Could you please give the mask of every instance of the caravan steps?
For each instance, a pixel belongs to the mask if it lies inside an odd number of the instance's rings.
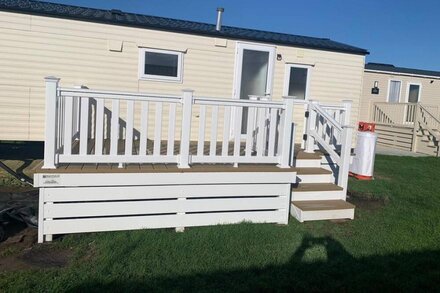
[[[318,220],[353,219],[355,206],[345,201],[346,195],[342,187],[335,184],[335,176],[332,170],[336,170],[330,158],[320,152],[308,153],[301,150],[295,153],[295,165],[297,172],[297,184],[292,187],[290,214],[300,222]]]
[[[319,167],[320,168],[314,167],[308,167],[306,168],[297,168],[297,182],[300,183],[330,183],[334,182],[334,179],[332,171]]]
[[[344,199],[343,188],[338,186],[333,183],[304,183],[296,185],[292,189],[292,201],[303,201],[324,200],[340,200]]]
[[[306,201],[291,201],[291,215],[297,219],[300,222],[315,220],[322,220],[345,219],[354,219],[354,214],[355,206],[343,200],[310,200]]]

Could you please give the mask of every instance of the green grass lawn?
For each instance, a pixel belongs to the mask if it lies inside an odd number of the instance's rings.
[[[176,233],[172,230],[152,230],[71,235],[58,239],[54,243],[38,246],[34,249],[50,249],[54,251],[69,248],[74,254],[68,266],[63,268],[24,270],[0,274],[0,291],[137,291],[239,291],[283,291],[294,289],[317,291],[340,290],[359,290],[370,291],[379,289],[396,290],[440,290],[440,160],[436,158],[424,158],[377,156],[375,174],[377,179],[371,182],[350,180],[351,201],[357,205],[355,220],[346,222],[330,222],[326,221],[299,223],[291,217],[289,226],[266,224],[247,224],[193,228],[188,229],[183,233]]]

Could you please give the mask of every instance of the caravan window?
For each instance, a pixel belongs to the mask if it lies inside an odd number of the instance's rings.
[[[390,80],[389,83],[388,98],[387,102],[394,103],[398,103],[400,100],[401,82],[402,81],[396,80]]]
[[[419,84],[408,83],[408,95],[407,102],[410,103],[418,103],[420,100],[420,89],[421,85]]]
[[[167,81],[171,81],[182,82],[182,52],[169,51],[152,49],[140,49],[140,56],[139,75],[140,79],[160,80]]]
[[[304,65],[286,64],[286,72],[284,90],[284,95],[290,96],[294,96],[298,99],[306,100],[308,95],[308,88],[310,72],[310,66]]]

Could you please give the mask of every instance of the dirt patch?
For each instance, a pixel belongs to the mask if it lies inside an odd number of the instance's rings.
[[[19,258],[23,262],[33,267],[44,268],[61,268],[67,266],[69,262],[73,255],[72,250],[68,249],[61,249],[53,248],[52,245],[38,245],[24,252]]]
[[[59,268],[67,266],[72,258],[74,252],[70,249],[63,249],[57,248],[53,243],[45,244],[37,244],[38,232],[36,228],[30,228],[23,222],[7,218],[2,224],[8,238],[3,242],[0,243],[0,273],[12,271],[32,269]],[[38,206],[38,190],[28,186],[10,186],[0,185],[0,206],[4,208],[14,205],[24,206],[36,210]]]
[[[11,228],[11,230],[15,229],[18,231],[14,231],[14,235],[10,237],[0,244],[0,256],[4,256],[13,255],[30,248],[37,242],[37,233],[38,235],[37,229],[33,228],[27,228],[23,229],[22,225],[17,225]]]
[[[4,185],[0,185],[0,195],[5,196],[6,196],[12,193],[30,193],[34,195],[38,195],[38,189],[34,188],[33,187],[28,185],[18,186]]]
[[[354,191],[348,191],[347,196],[350,203],[354,204],[357,208],[365,210],[376,210],[381,208],[385,205],[386,205],[389,200],[388,197],[384,196],[385,197],[379,197],[369,193],[358,192]]]
[[[60,268],[67,266],[72,258],[73,254],[73,251],[69,249],[61,249],[57,248],[52,244],[37,244],[37,229],[31,228],[27,228],[17,233],[13,236],[9,237],[6,241],[0,243],[0,272],[6,272],[31,269]]]

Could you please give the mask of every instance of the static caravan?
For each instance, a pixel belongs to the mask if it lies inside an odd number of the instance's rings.
[[[300,221],[320,219],[353,218],[354,207],[346,202],[347,177],[354,122],[359,121],[359,110],[366,50],[324,38],[309,37],[227,26],[222,23],[223,10],[218,8],[215,24],[202,23],[129,13],[118,10],[104,10],[25,0],[12,1],[0,0],[0,73],[0,140],[45,141],[44,162],[35,177],[35,183],[40,189],[40,241],[51,238],[53,234],[127,229],[195,226],[244,221],[287,223],[289,212]],[[334,164],[322,167],[328,160]]]
[[[440,124],[440,72],[398,67],[389,64],[367,63],[365,67],[363,90],[360,109],[360,120],[373,122],[377,124],[378,144],[384,147],[396,148],[435,156],[439,156]]]

